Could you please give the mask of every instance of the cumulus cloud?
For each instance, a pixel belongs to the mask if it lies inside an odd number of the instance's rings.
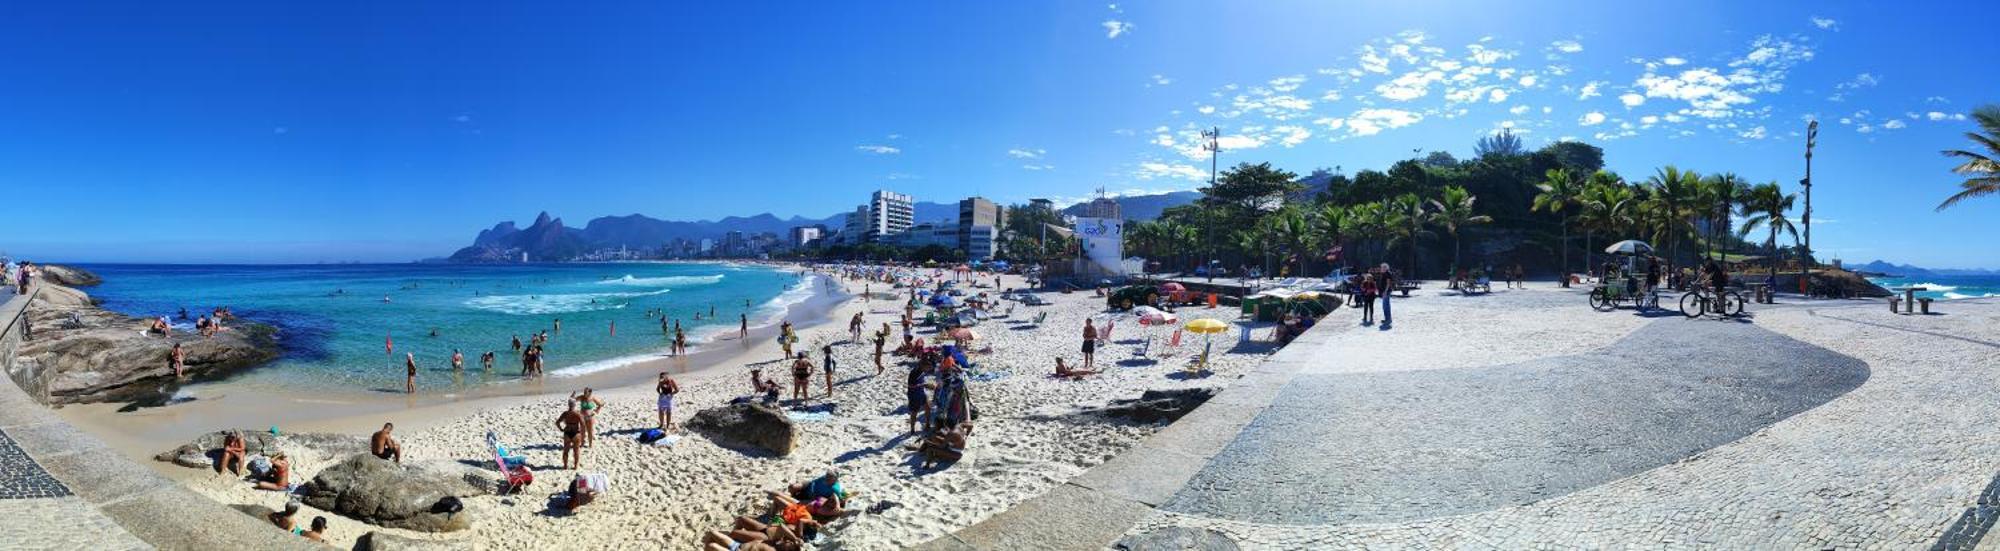
[[[897,154],[901,152],[900,148],[884,145],[875,144],[855,146],[855,150],[869,154],[882,155]]]
[[[1161,177],[1176,178],[1199,182],[1205,182],[1208,178],[1208,173],[1199,168],[1184,164],[1173,164],[1158,162],[1144,162],[1139,164],[1139,170],[1134,173],[1134,177],[1141,180],[1150,180]]]
[[[1601,95],[1600,88],[1606,83],[1602,81],[1589,81],[1580,88],[1577,98],[1579,100],[1587,99]]]
[[[1604,113],[1592,111],[1579,118],[1578,124],[1585,126],[1592,126],[1600,124],[1606,121],[1607,117]]]
[[[1583,46],[1580,42],[1573,40],[1557,40],[1550,45],[1552,49],[1558,52],[1565,53],[1578,53],[1584,50]]]
[[[1130,32],[1134,27],[1131,23],[1115,20],[1106,20],[1100,24],[1106,31],[1106,37],[1109,39],[1115,39]]]
[[[1398,128],[1411,125],[1421,121],[1424,116],[1420,113],[1396,109],[1370,108],[1356,111],[1346,118],[1346,125],[1351,136],[1367,136],[1377,134],[1384,130]]]
[[[1906,127],[1907,125],[1902,119],[1892,119],[1885,122],[1880,126],[1885,129],[1901,129]]]
[[[1628,93],[1618,96],[1621,102],[1626,108],[1636,107],[1645,103],[1646,96],[1634,93]]]
[[[1817,28],[1825,30],[1838,30],[1839,22],[1833,19],[1817,16],[1809,16],[1809,22]]]

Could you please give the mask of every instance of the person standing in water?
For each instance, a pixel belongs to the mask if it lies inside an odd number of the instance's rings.
[[[406,392],[413,394],[415,391],[415,377],[417,373],[417,366],[415,362],[413,353],[406,353]]]
[[[673,350],[675,355],[686,355],[686,337],[681,328],[677,326],[674,330]]]
[[[562,326],[560,318],[555,318],[553,321],[553,332],[559,334],[561,331]]]
[[[462,370],[463,360],[463,355],[461,351],[455,348],[451,357],[451,364],[454,371]]]
[[[512,335],[512,351],[518,355],[522,352],[522,342],[518,335]]]

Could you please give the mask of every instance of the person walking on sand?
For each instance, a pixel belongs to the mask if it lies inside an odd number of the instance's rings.
[[[1083,366],[1084,369],[1094,369],[1094,352],[1097,344],[1098,334],[1098,330],[1094,324],[1094,320],[1086,319],[1086,323],[1083,330],[1083,343],[1081,347],[1081,351],[1084,357]]]
[[[406,353],[406,392],[413,394],[415,391],[415,379],[417,372],[417,367],[413,353]]]
[[[823,369],[826,386],[826,396],[830,398],[833,394],[833,389],[835,374],[836,363],[833,353],[833,344],[830,342],[822,346],[823,360]]]
[[[581,452],[585,420],[582,414],[577,411],[577,401],[568,399],[566,411],[559,415],[556,421],[556,425],[562,435],[561,446],[563,469],[576,469],[581,467]]]
[[[850,342],[857,343],[861,342],[861,335],[864,322],[862,312],[856,312],[852,317],[849,324],[850,334]]]
[[[885,321],[876,333],[873,340],[874,348],[874,362],[877,367],[877,375],[881,375],[885,369],[883,358],[884,348],[888,337],[891,331],[889,324]]]
[[[787,320],[782,322],[780,330],[779,340],[783,355],[790,358],[793,355],[792,344],[796,337],[790,322]]]
[[[747,339],[747,313],[740,314],[739,325],[739,339]]]
[[[1391,328],[1392,322],[1391,297],[1396,287],[1394,271],[1386,263],[1382,263],[1382,280],[1379,285],[1382,302],[1382,311],[1381,322],[1379,326],[1380,330],[1387,330]]]
[[[185,374],[184,370],[185,364],[185,353],[180,343],[175,342],[170,353],[170,366],[176,377],[183,377]]]
[[[661,372],[656,387],[658,398],[657,402],[659,422],[658,428],[665,430],[673,430],[672,414],[674,405],[674,399],[680,390],[676,381],[667,372]]]
[[[792,365],[793,385],[792,396],[794,400],[804,400],[809,398],[809,383],[813,368],[805,352],[798,352]]]

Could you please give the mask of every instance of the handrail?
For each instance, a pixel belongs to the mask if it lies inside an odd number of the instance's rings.
[[[28,314],[29,307],[42,290],[38,285],[26,295],[16,295],[21,301],[21,307],[4,321],[4,325],[0,325],[0,371],[4,371],[10,380],[31,397],[44,404],[48,403],[48,387],[50,372],[45,369],[38,369],[36,373],[26,373],[17,366],[18,350],[22,342],[29,337],[31,329]],[[10,298],[5,304],[10,303],[15,299]]]

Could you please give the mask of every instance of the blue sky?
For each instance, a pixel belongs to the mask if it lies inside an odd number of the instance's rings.
[[[849,209],[878,187],[944,202],[975,194],[1006,200],[1191,189],[1205,179],[1206,162],[1187,148],[1197,128],[1222,127],[1225,163],[1267,160],[1302,174],[1316,167],[1381,168],[1422,148],[1467,156],[1476,137],[1511,126],[1533,145],[1569,138],[1604,146],[1610,168],[1637,179],[1663,164],[1797,186],[1805,118],[1823,122],[1815,168],[1815,247],[1846,260],[1886,259],[1939,267],[2000,266],[2000,245],[1991,239],[2000,199],[1977,200],[1941,214],[1930,210],[1956,187],[1940,149],[1964,145],[1965,112],[2000,93],[2000,75],[1983,62],[2000,56],[1982,23],[2000,12],[1990,4],[1696,3],[989,2],[626,2],[540,5],[357,3],[353,5],[29,3],[0,16],[0,179],[9,191],[0,220],[0,248],[17,256],[90,261],[266,262],[395,261],[447,254],[485,226],[546,210],[574,225],[605,214],[700,220],[765,212],[818,217]]]

